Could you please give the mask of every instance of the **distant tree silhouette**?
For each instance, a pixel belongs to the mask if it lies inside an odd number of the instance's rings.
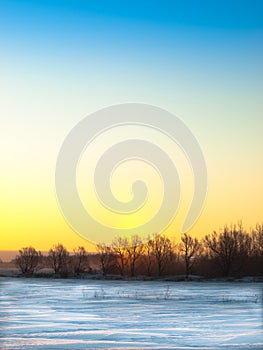
[[[252,267],[253,271],[256,271],[258,274],[263,275],[263,224],[257,224],[255,228],[255,229],[252,230],[252,254],[251,252]]]
[[[42,257],[41,252],[37,252],[34,247],[26,247],[21,249],[15,259],[15,263],[20,269],[23,275],[32,275],[35,271],[39,265],[41,258]]]
[[[164,235],[158,234],[157,233],[154,237],[152,244],[152,248],[153,256],[155,257],[157,265],[158,276],[161,276],[163,273],[165,268],[172,256],[172,245],[170,239]]]
[[[235,268],[240,270],[240,269],[245,262],[249,254],[251,239],[248,234],[244,232],[242,224],[238,224],[238,228],[235,224],[231,229],[225,226],[223,232],[219,233],[215,232],[211,235],[206,235],[204,240],[204,244],[209,251],[210,257],[213,258],[220,268],[224,276],[226,277],[230,276],[231,272],[234,272]]]
[[[55,245],[49,250],[48,257],[49,262],[55,273],[66,274],[68,271],[68,260],[69,254],[67,250],[62,244],[58,243],[59,244]]]
[[[252,230],[253,253],[258,256],[262,256],[263,258],[263,224],[257,224],[255,228],[255,229]]]
[[[183,257],[185,265],[185,271],[186,279],[188,279],[191,270],[196,260],[199,256],[201,253],[201,245],[197,238],[193,238],[189,235],[185,233],[181,238],[181,242],[179,246],[179,249]]]
[[[53,268],[55,273],[66,276],[68,272],[73,272],[77,275],[90,271],[90,264],[97,267],[99,263],[103,275],[118,274],[122,276],[151,275],[178,274],[185,272],[186,279],[192,271],[195,263],[195,270],[198,274],[208,278],[222,276],[226,277],[257,276],[263,275],[263,224],[258,224],[248,234],[244,229],[241,222],[236,225],[224,227],[223,231],[213,233],[204,237],[201,241],[187,234],[181,235],[181,243],[174,245],[169,238],[163,234],[155,234],[143,242],[141,236],[135,235],[128,238],[116,237],[109,246],[101,242],[96,246],[98,254],[88,254],[84,247],[75,248],[71,257],[63,245],[59,243],[50,249],[47,256],[43,256],[32,247],[21,248],[14,261],[24,275],[31,275],[41,266],[48,266]]]
[[[82,246],[77,247],[79,248],[74,248],[73,250],[74,254],[71,259],[71,263],[75,273],[78,275],[90,269],[88,261],[88,256],[86,251],[84,247]]]
[[[127,248],[126,249],[127,253],[127,257],[128,263],[130,270],[130,275],[132,278],[135,274],[135,265],[137,261],[143,253],[144,247],[141,238],[137,235],[133,235],[128,242]]]
[[[116,258],[113,252],[112,251],[111,247],[110,247],[103,243],[98,243],[96,246],[96,247],[98,254],[101,268],[103,275],[105,275],[113,270],[116,266]]]
[[[151,276],[152,272],[152,269],[153,261],[155,258],[153,254],[154,241],[150,235],[144,244],[144,258],[147,270],[147,275],[150,276]]]
[[[127,238],[117,237],[112,241],[111,248],[112,253],[116,256],[116,261],[117,267],[121,276],[124,276],[125,269],[128,263],[127,254],[127,249],[129,245],[128,239]]]

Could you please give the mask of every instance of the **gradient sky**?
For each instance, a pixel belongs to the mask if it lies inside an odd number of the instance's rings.
[[[262,221],[263,175],[263,5],[263,1],[112,1],[56,0],[44,1],[2,0],[0,4],[0,47],[1,183],[1,193],[0,250],[18,249],[32,244],[36,249],[47,250],[55,243],[62,242],[70,249],[83,243],[88,250],[93,246],[81,238],[66,223],[57,205],[54,183],[54,174],[57,155],[65,137],[75,124],[90,113],[110,105],[127,102],[141,102],[159,106],[177,115],[193,132],[200,144],[207,162],[209,181],[209,189],[205,208],[197,223],[189,233],[200,236],[241,219],[247,229]],[[178,237],[184,214],[180,213],[167,231],[170,235]],[[190,197],[186,189],[186,197],[181,200],[187,204]]]

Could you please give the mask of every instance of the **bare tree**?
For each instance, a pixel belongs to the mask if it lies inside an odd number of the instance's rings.
[[[122,277],[123,275],[124,277],[125,267],[126,267],[128,262],[127,255],[127,249],[129,245],[128,240],[127,238],[118,237],[114,239],[111,246],[112,251],[116,256],[116,261],[118,269]]]
[[[185,233],[181,238],[181,242],[179,246],[179,250],[180,250],[183,256],[185,264],[185,271],[186,279],[188,279],[189,275],[190,272],[194,264],[196,259],[199,255],[201,251],[201,245],[198,240],[197,238],[193,238],[189,235]]]
[[[243,231],[242,223],[239,223],[237,228],[235,224],[233,227],[229,228],[225,225],[223,232],[219,233],[215,232],[211,235],[206,235],[204,241],[204,245],[208,248],[210,256],[213,258],[220,268],[224,276],[228,277],[232,271],[233,272],[235,267],[240,269],[244,263],[249,253],[249,247],[251,243],[251,239],[248,234]]]
[[[253,254],[257,256],[263,257],[263,224],[257,224],[254,230],[252,230]]]
[[[135,265],[140,256],[142,255],[144,247],[141,239],[138,235],[135,235],[131,237],[128,243],[128,245],[126,249],[127,253],[128,264],[130,268],[130,275],[133,277],[135,274]]]
[[[58,244],[53,246],[53,248],[49,250],[48,259],[50,263],[52,268],[53,268],[55,273],[61,273],[63,274],[68,272],[68,260],[69,254],[67,250],[62,244],[58,243]]]
[[[103,275],[105,275],[110,271],[111,271],[114,266],[116,266],[116,259],[111,247],[110,247],[103,243],[98,243],[96,246],[97,251],[99,256],[101,268]]]
[[[147,272],[148,276],[151,276],[152,271],[152,267],[154,255],[153,254],[154,240],[150,237],[148,237],[148,238],[144,244],[144,256],[146,264]]]
[[[41,252],[37,252],[34,247],[26,247],[19,250],[19,254],[16,256],[15,261],[16,264],[20,269],[23,275],[32,275],[38,267],[42,256]]]
[[[172,245],[170,239],[164,235],[158,234],[157,233],[154,237],[153,242],[153,254],[155,257],[157,265],[158,272],[158,276],[162,275],[164,271],[164,269],[167,265],[169,260],[171,260],[172,254]]]
[[[74,254],[72,257],[72,262],[74,270],[74,272],[78,275],[81,273],[85,272],[89,267],[87,252],[83,246],[79,246],[78,248],[74,248],[73,250]]]

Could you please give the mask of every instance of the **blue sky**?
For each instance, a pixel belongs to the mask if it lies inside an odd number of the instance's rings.
[[[258,0],[246,1],[248,0],[217,1],[202,0],[174,1],[140,1],[136,0],[130,1],[113,0],[109,1],[65,0],[59,0],[19,1],[10,0],[8,1],[2,1],[2,7],[9,12],[19,11],[18,16],[25,14],[32,15],[40,12],[45,14],[49,13],[52,18],[51,11],[55,16],[57,12],[62,15],[73,15],[82,18],[88,14],[93,17],[100,16],[130,19],[133,20],[154,22],[155,24],[160,23],[192,26],[198,26],[226,28],[237,28],[241,29],[256,28],[262,28],[262,1]]]
[[[37,203],[53,203],[54,168],[59,148],[69,130],[80,120],[88,114],[109,105],[126,102],[142,102],[159,106],[177,115],[186,123],[199,140],[207,161],[211,193],[208,198],[207,215],[215,227],[242,218],[249,225],[262,220],[259,205],[263,192],[262,184],[263,168],[262,150],[263,110],[262,102],[263,86],[263,1],[255,1],[65,1],[26,1],[2,0],[0,4],[0,63],[1,162],[3,166],[2,188],[7,219],[15,209],[21,217],[10,229],[10,240],[6,247],[12,247],[15,241],[26,244],[26,235],[22,235],[19,242],[16,235],[19,226],[32,237],[35,227],[29,224],[29,209]],[[58,224],[54,206],[49,215],[54,216],[54,226],[66,230],[62,223]],[[226,211],[225,207],[224,188],[229,193],[227,206],[234,209]],[[41,216],[42,204],[36,207],[36,217]],[[52,221],[49,228],[43,222],[43,229],[52,230]],[[28,203],[22,207],[22,198],[27,198]],[[16,195],[10,200],[10,192]],[[206,225],[201,222],[200,231]],[[46,193],[39,191],[40,186]],[[215,210],[215,202],[219,209]]]

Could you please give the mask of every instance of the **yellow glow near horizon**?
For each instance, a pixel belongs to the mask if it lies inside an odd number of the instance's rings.
[[[86,241],[73,231],[65,221],[57,205],[54,186],[54,165],[37,169],[33,166],[34,172],[32,173],[32,163],[28,169],[22,164],[13,164],[14,168],[18,168],[11,173],[6,174],[2,183],[1,220],[1,250],[16,250],[24,246],[31,245],[40,250],[48,250],[54,243],[61,242],[70,250],[79,245],[83,245],[89,250],[94,251],[94,245]],[[234,165],[231,155],[226,155],[224,159],[214,159],[214,153],[206,151],[206,155],[209,177],[209,189],[204,211],[190,233],[199,237],[227,224],[234,223],[241,218],[248,229],[256,223],[261,221],[261,195],[263,186],[260,172],[254,173],[252,182],[251,170],[257,158],[250,158],[250,168],[246,168],[239,164],[242,171],[238,174],[234,171],[239,163],[239,159],[235,160]],[[183,192],[180,209],[175,219],[167,229],[165,233],[178,240],[180,236],[180,229],[191,199],[193,185],[190,172],[182,153],[179,160],[179,153],[175,152],[177,162],[186,167],[181,167],[181,177]],[[157,209],[159,204],[157,193],[161,193],[160,182],[158,187],[158,174],[154,174],[150,166],[144,164],[143,175],[148,182],[150,190],[156,183],[156,193],[148,192],[153,195],[152,201],[143,214],[137,213],[135,222],[138,223]],[[113,192],[117,194],[120,199],[129,199],[129,188],[130,179],[127,173],[130,169],[124,166],[117,169],[112,179]],[[105,216],[104,209],[94,206],[93,211],[108,224],[116,224],[125,227],[134,223],[134,218],[129,220],[116,218],[116,221],[109,216]],[[142,176],[139,161],[133,161],[134,175]],[[82,176],[86,177],[84,168]],[[123,179],[122,183],[118,183],[119,179]],[[85,197],[85,191],[80,193]],[[47,162],[44,158],[42,162]]]
[[[112,13],[107,17],[93,11],[81,13],[80,22],[75,11],[67,11],[61,16],[61,8],[53,4],[47,11],[47,22],[43,21],[41,4],[32,1],[23,13],[11,2],[6,2],[7,20],[0,23],[6,36],[1,40],[0,121],[0,158],[1,170],[0,193],[0,250],[15,250],[31,245],[40,250],[48,250],[53,244],[61,242],[70,250],[80,245],[94,251],[94,245],[81,237],[66,223],[57,203],[55,189],[55,169],[58,152],[67,134],[82,118],[104,107],[120,103],[133,102],[151,104],[163,108],[177,116],[186,124],[196,137],[203,151],[208,171],[208,194],[203,212],[189,233],[195,236],[200,237],[224,226],[242,220],[248,230],[256,224],[262,222],[263,170],[262,48],[262,29],[258,23],[253,27],[255,17],[251,17],[251,28],[246,28],[247,19],[237,22],[245,27],[234,26],[239,16],[221,26],[210,24],[210,17],[202,15],[203,20],[209,18],[209,25],[199,26],[197,16],[195,25],[172,23],[153,18],[136,20],[126,17],[120,18]],[[113,192],[120,200],[128,200],[130,196],[130,184],[137,178],[145,180],[149,189],[149,200],[142,209],[130,216],[112,214],[100,205],[93,191],[89,191],[88,183],[92,183],[92,172],[99,157],[111,144],[123,140],[132,133],[143,132],[143,137],[160,145],[170,155],[177,166],[182,186],[182,196],[178,213],[164,233],[175,239],[180,239],[180,230],[192,198],[194,184],[191,169],[183,152],[164,136],[135,127],[126,131],[121,128],[98,136],[84,153],[77,174],[78,187],[82,201],[98,220],[117,227],[125,228],[149,219],[158,210],[162,195],[162,183],[157,172],[149,165],[134,161],[127,162],[116,169],[111,182]],[[66,26],[66,18],[72,25]]]

